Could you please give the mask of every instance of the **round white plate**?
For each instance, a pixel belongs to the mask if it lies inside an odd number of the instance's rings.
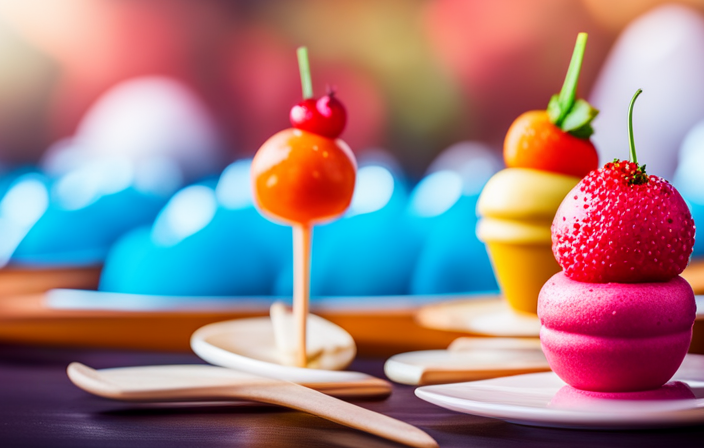
[[[549,371],[549,366],[541,348],[539,338],[465,338],[456,339],[447,350],[430,350],[410,352],[394,355],[386,361],[384,368],[386,376],[396,382],[413,385],[423,385],[440,384],[479,380],[521,374]]]
[[[226,321],[207,325],[197,330],[191,337],[191,347],[198,356],[211,364],[278,379],[300,383],[351,382],[370,378],[370,376],[360,372],[340,371],[293,367],[279,364],[277,358],[273,326],[269,317],[259,317]],[[351,349],[338,353],[338,363],[342,368],[350,363],[355,355],[356,351],[353,345]],[[315,339],[316,326],[309,319],[309,339]],[[330,326],[334,325],[326,321]],[[345,331],[336,326],[341,331]]]
[[[623,394],[621,399],[585,397],[568,386],[552,372],[529,374],[471,382],[421,387],[415,390],[418,397],[436,405],[459,412],[499,419],[510,422],[534,426],[594,429],[634,429],[648,427],[661,427],[680,426],[704,423],[704,355],[687,355],[682,365],[671,381],[670,387],[677,387],[676,381],[686,384],[692,391],[694,398],[675,399],[671,398],[633,400],[633,395]]]

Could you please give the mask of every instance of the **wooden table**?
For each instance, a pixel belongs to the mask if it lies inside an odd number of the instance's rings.
[[[156,364],[201,363],[195,355],[179,353],[24,347],[13,345],[0,345],[0,447],[101,447],[229,447],[390,447],[399,445],[303,413],[268,406],[247,404],[190,406],[150,406],[108,401],[88,394],[72,385],[65,374],[67,363],[79,361],[96,368]],[[534,428],[451,412],[423,402],[414,396],[412,387],[397,385],[388,400],[356,402],[360,405],[419,426],[433,436],[442,447],[624,447],[701,447],[704,443],[704,426],[666,430],[631,432],[583,431]],[[383,359],[366,359],[355,360],[354,369],[382,376]]]

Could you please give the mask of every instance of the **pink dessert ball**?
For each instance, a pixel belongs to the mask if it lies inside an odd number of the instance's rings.
[[[669,381],[679,367],[690,345],[696,310],[694,294],[688,282],[679,276],[662,283],[588,283],[572,280],[560,272],[552,277],[543,287],[539,295],[538,314],[542,325],[540,335],[542,347],[551,368],[565,382],[578,389],[602,392],[626,392],[656,389]]]

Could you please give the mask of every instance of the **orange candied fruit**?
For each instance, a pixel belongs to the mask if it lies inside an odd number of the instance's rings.
[[[291,128],[279,132],[267,140],[257,152],[252,163],[253,187],[255,202],[261,211],[267,216],[291,224],[311,225],[317,222],[329,220],[342,214],[348,207],[351,201],[354,189],[356,173],[356,163],[353,153],[346,143],[339,139],[332,139],[298,129]]]
[[[531,168],[579,177],[583,177],[591,171],[598,168],[598,155],[596,149],[590,140],[576,137],[563,131],[551,122],[545,110],[525,112],[514,121],[507,133],[504,144],[504,158],[507,167]]]

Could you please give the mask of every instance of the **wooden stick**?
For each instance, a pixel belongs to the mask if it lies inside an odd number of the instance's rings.
[[[161,402],[217,401],[248,400],[278,405],[306,412],[349,427],[354,428],[410,446],[421,448],[437,448],[438,444],[427,434],[418,428],[396,419],[335,398],[301,385],[229,369],[200,365],[127,367],[123,368],[96,370],[75,361],[68,366],[67,373],[72,382],[79,387],[98,396],[124,401]]]
[[[293,287],[293,310],[296,327],[296,338],[297,344],[296,365],[299,367],[307,367],[306,334],[307,336],[307,321],[309,302],[310,268],[310,258],[312,229],[310,225],[305,224],[293,225],[293,244],[294,270]]]

